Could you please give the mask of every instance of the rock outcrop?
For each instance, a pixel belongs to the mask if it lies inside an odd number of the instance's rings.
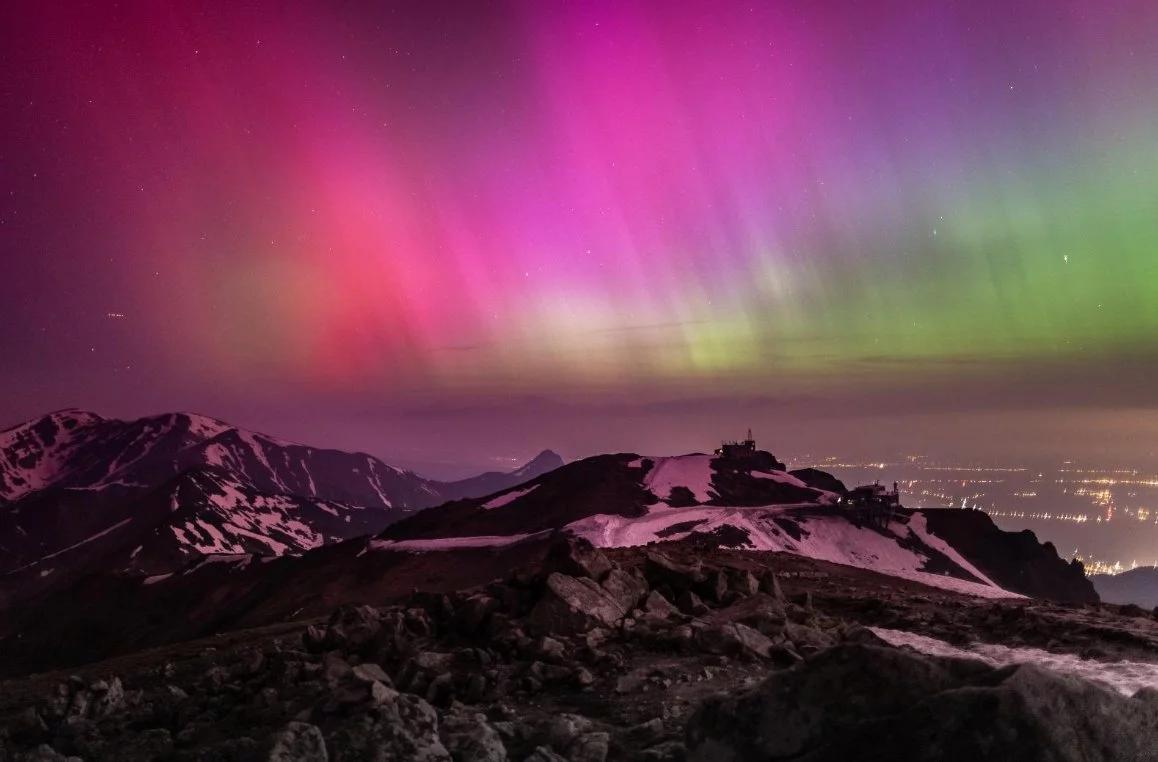
[[[1032,531],[1006,532],[997,527],[989,516],[982,511],[950,510],[923,510],[930,531],[945,541],[1002,588],[1032,597],[1071,603],[1097,603],[1099,598],[1094,586],[1087,578],[1080,561],[1067,562],[1060,558],[1051,542],[1040,543]]]
[[[737,696],[720,696],[707,701],[689,721],[687,730],[688,758],[693,761],[730,760],[737,762],[803,758],[813,762],[842,762],[849,759],[924,762],[955,760],[1000,759],[1027,762],[1101,762],[1154,759],[1158,745],[1158,698],[1148,692],[1130,699],[1094,684],[1029,665],[994,669],[978,661],[927,657],[903,650],[862,645],[848,645],[831,649],[794,668],[773,674],[757,687]]]

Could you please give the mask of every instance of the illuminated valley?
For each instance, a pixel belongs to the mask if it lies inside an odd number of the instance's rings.
[[[1064,461],[1052,465],[954,463],[911,453],[876,462],[826,455],[801,456],[800,461],[813,462],[851,484],[898,480],[905,506],[924,508],[981,509],[991,516],[1005,530],[1032,529],[1040,540],[1053,542],[1062,557],[1080,559],[1089,573],[1115,573],[1141,566],[1158,565],[1158,473],[1116,464]]]

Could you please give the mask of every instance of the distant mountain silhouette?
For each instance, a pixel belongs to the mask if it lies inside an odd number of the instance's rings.
[[[1144,566],[1114,575],[1108,574],[1091,575],[1090,580],[1101,598],[1106,602],[1120,604],[1133,604],[1151,609],[1158,606],[1158,567]]]

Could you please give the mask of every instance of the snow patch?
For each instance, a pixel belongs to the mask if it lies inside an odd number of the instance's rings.
[[[690,490],[698,503],[706,503],[713,499],[714,493],[710,491],[713,472],[711,464],[713,457],[709,455],[694,454],[674,457],[649,458],[654,464],[644,478],[644,485],[661,500],[668,500],[674,487],[684,487]]]
[[[189,421],[189,431],[193,436],[203,440],[212,439],[229,430],[231,427],[223,422],[207,416],[196,414],[186,414]]]
[[[540,485],[536,484],[527,488],[519,490],[514,490],[501,495],[493,499],[482,505],[483,509],[490,510],[502,507],[534,491]]]
[[[78,542],[43,556],[35,561],[13,570],[14,571],[21,571],[49,559],[54,558],[72,550],[83,546],[109,534],[127,524],[133,519],[127,518]]]
[[[906,631],[872,627],[871,631],[890,644],[898,647],[907,646],[919,652],[934,656],[976,659],[997,667],[1015,664],[1034,664],[1053,671],[1095,682],[1128,696],[1144,688],[1158,688],[1158,663],[1127,661],[1107,662],[1083,659],[1075,655],[1053,653],[1034,648],[1011,648],[1003,645],[979,642],[962,649],[941,640]]]
[[[778,483],[806,489],[811,489],[809,486],[798,478],[786,472],[773,471],[769,472],[758,471],[752,470],[751,476],[757,478],[774,481]]]
[[[373,540],[368,543],[371,550],[388,551],[412,551],[417,552],[453,550],[469,548],[502,547],[548,536],[553,530],[545,530],[540,532],[501,536],[475,536],[404,540]]]
[[[637,546],[680,539],[693,533],[707,533],[723,527],[742,529],[749,537],[746,549],[788,552],[835,563],[867,569],[950,591],[988,598],[1023,597],[999,587],[983,575],[977,574],[978,582],[922,571],[929,559],[924,555],[901,546],[898,542],[911,536],[911,526],[894,522],[886,533],[855,524],[835,509],[809,505],[805,506],[741,507],[699,506],[683,509],[654,504],[644,517],[632,518],[610,514],[598,514],[570,523],[566,529],[600,547]],[[945,544],[943,548],[935,546],[972,575],[973,567]],[[802,507],[816,508],[818,512],[800,511]],[[917,530],[925,531],[920,522]],[[923,535],[913,532],[919,540]]]

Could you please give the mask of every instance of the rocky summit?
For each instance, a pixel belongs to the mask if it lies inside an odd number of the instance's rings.
[[[729,549],[702,537],[630,548],[601,549],[574,537],[555,540],[534,563],[518,565],[493,582],[446,592],[415,591],[386,605],[345,604],[322,618],[265,625],[139,652],[77,668],[26,676],[0,685],[0,760],[514,760],[592,762],[607,760],[1074,760],[1151,760],[1158,748],[1158,692],[1146,688],[1127,695],[1114,673],[1135,675],[1158,650],[1158,623],[1134,609],[1099,603],[1053,603],[1025,597],[987,598],[793,554]],[[1027,663],[1003,663],[983,642],[1023,654],[1048,653],[1061,664],[1105,665],[1106,680]]]

